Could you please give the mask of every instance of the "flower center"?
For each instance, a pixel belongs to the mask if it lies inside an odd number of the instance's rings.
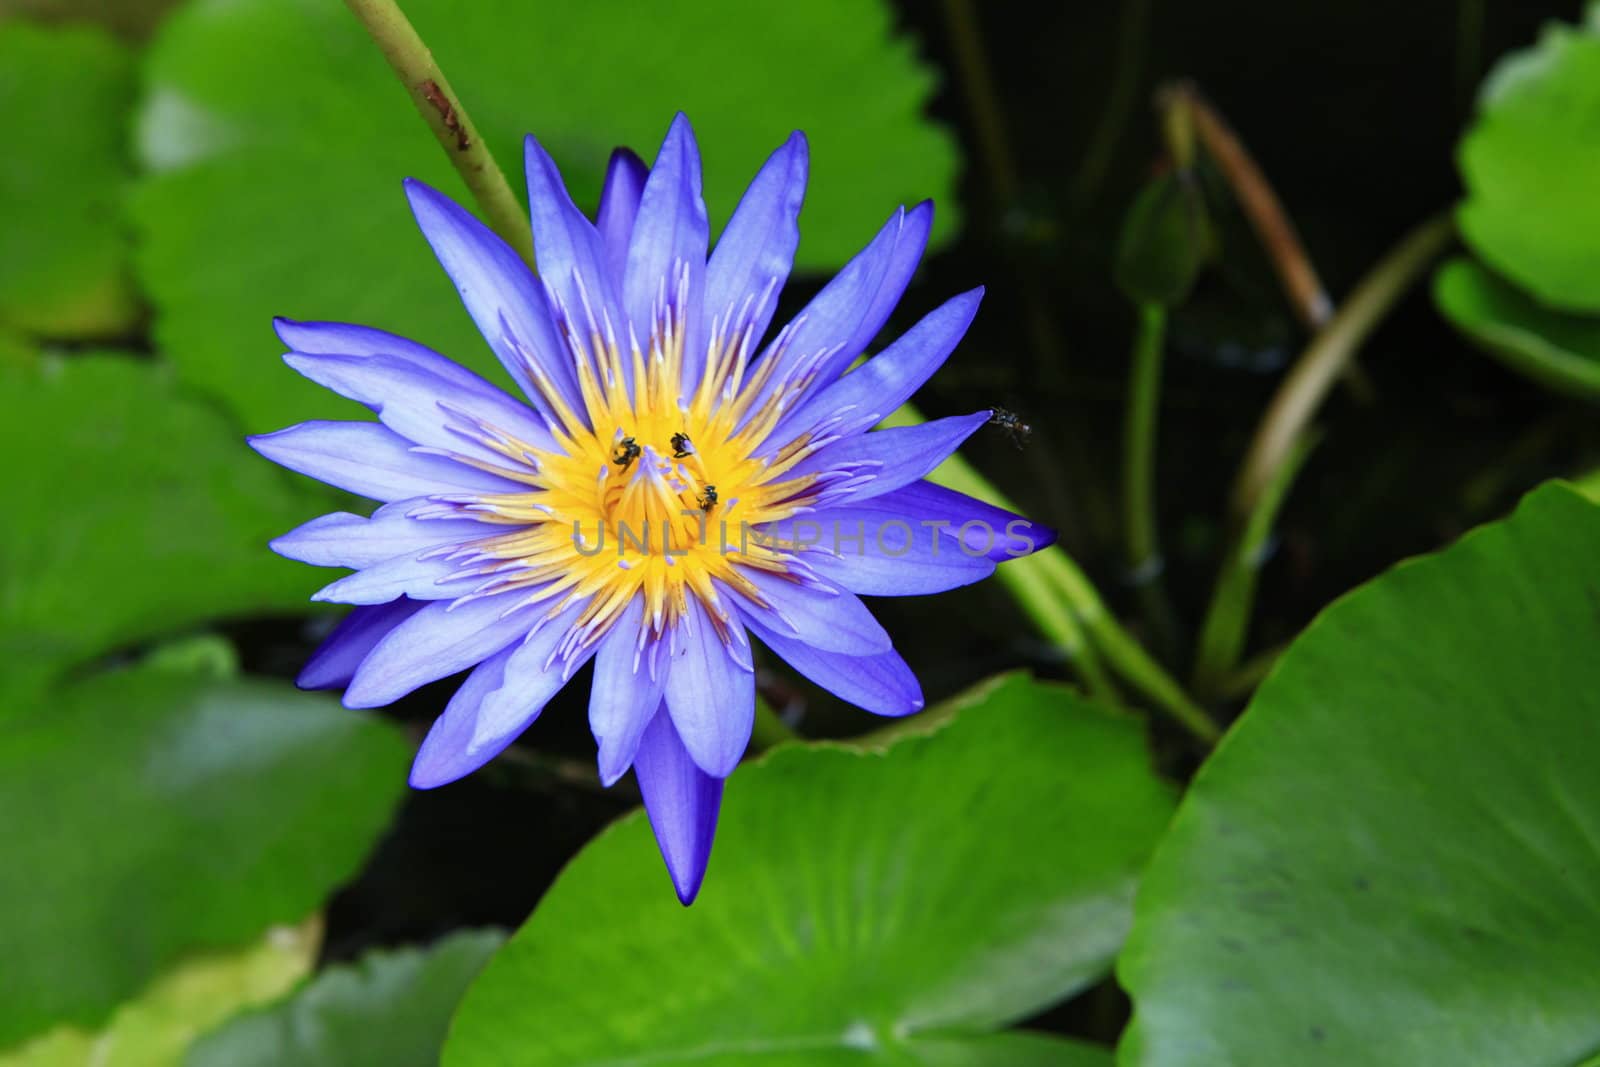
[[[816,497],[817,477],[791,472],[816,446],[804,435],[788,441],[768,441],[787,410],[787,401],[804,389],[807,361],[784,361],[782,339],[752,368],[753,328],[746,317],[741,325],[713,324],[703,367],[685,361],[679,301],[660,300],[648,351],[619,345],[612,323],[590,321],[582,332],[558,303],[555,310],[572,354],[581,409],[576,410],[530,359],[527,364],[554,446],[534,447],[484,426],[481,442],[507,458],[513,470],[493,469],[528,486],[528,491],[452,499],[447,507],[508,528],[458,551],[459,565],[487,578],[473,597],[526,588],[530,598],[552,603],[551,616],[582,599],[588,603],[577,626],[583,635],[598,636],[641,591],[649,624],[659,631],[682,614],[693,595],[720,631],[731,618],[730,592],[761,605],[765,600],[742,571],[751,568],[784,574],[793,558],[761,533],[762,526],[792,516]]]

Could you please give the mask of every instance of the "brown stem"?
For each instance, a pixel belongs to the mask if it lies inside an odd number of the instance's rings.
[[[1371,270],[1312,341],[1283,380],[1264,415],[1234,483],[1230,511],[1237,529],[1246,523],[1263,491],[1273,483],[1280,467],[1293,455],[1300,437],[1340,373],[1347,367],[1355,352],[1401,298],[1454,239],[1454,226],[1449,214],[1429,220],[1413,230]]]
[[[1333,314],[1333,304],[1279,198],[1253,157],[1219,112],[1201,94],[1191,82],[1178,82],[1161,89],[1159,96],[1163,109],[1184,108],[1203,147],[1217,164],[1267,254],[1291,304],[1303,324],[1311,331],[1319,330]]]

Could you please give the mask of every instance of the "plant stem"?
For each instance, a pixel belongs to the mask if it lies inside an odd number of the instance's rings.
[[[360,20],[406,88],[415,105],[469,189],[493,230],[536,270],[528,217],[431,53],[394,0],[345,0],[347,8]]]
[[[1155,500],[1155,469],[1164,350],[1168,312],[1161,304],[1149,302],[1140,305],[1133,345],[1123,427],[1123,524],[1126,579],[1135,590],[1151,645],[1163,659],[1170,661],[1178,642],[1176,615],[1165,593]]]
[[[1311,342],[1285,377],[1263,417],[1233,486],[1229,512],[1237,529],[1247,524],[1261,497],[1279,476],[1279,470],[1290,460],[1304,430],[1334,383],[1360,346],[1454,239],[1453,221],[1447,214],[1419,225],[1375,265]]]
[[[1320,329],[1332,314],[1332,304],[1294,226],[1270,183],[1248,150],[1222,116],[1190,82],[1180,82],[1164,87],[1158,95],[1163,110],[1185,112],[1207,153],[1215,161],[1267,255],[1296,314],[1309,330]]]
[[[1125,554],[1131,580],[1142,586],[1159,576],[1160,562],[1153,490],[1155,445],[1158,428],[1159,405],[1167,313],[1162,305],[1146,302],[1138,308],[1138,322],[1133,346],[1123,428],[1123,503]]]
[[[1056,546],[1000,565],[996,573],[1042,633],[1054,640],[1083,678],[1091,693],[1100,695],[1111,686],[1100,664],[1101,657],[1130,685],[1201,741],[1214,745],[1221,731],[1159,664],[1117,622],[1086,575],[1063,549]],[[952,455],[928,477],[932,481],[1014,512],[1019,509],[960,455]],[[915,425],[925,420],[909,404],[883,423],[887,426]]]
[[[1290,486],[1315,445],[1315,437],[1308,435],[1300,439],[1251,514],[1247,523],[1234,539],[1223,562],[1198,642],[1193,690],[1203,698],[1220,697],[1245,645],[1257,582],[1270,534]]]

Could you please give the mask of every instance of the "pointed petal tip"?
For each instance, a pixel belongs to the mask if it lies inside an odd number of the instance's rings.
[[[339,683],[328,679],[319,677],[320,672],[316,670],[313,664],[308,664],[296,676],[293,683],[298,689],[305,691],[318,691],[336,688]]]
[[[307,325],[306,321],[293,319],[286,316],[273,316],[272,321],[272,327],[275,334],[283,344],[293,347],[293,343],[286,334],[291,333]]]
[[[369,710],[384,706],[389,702],[374,699],[368,687],[356,683],[348,687],[341,699],[341,704],[346,708],[352,710]]]
[[[676,894],[682,906],[687,907],[693,904],[698,895],[704,876],[704,867],[696,877],[681,878],[675,873],[670,872]]]
[[[424,791],[432,790],[453,783],[466,775],[433,765],[433,761],[427,758],[428,754],[424,749],[415,759],[408,775],[408,785],[415,790]]]

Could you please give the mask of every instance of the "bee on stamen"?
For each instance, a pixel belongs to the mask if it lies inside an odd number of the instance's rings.
[[[641,453],[641,449],[633,437],[625,436],[614,447],[612,453],[612,461],[620,467],[626,469]]]
[[[703,492],[698,499],[698,503],[702,511],[709,512],[713,509],[718,502],[718,494],[715,485],[708,484],[703,487]]]
[[[679,432],[672,435],[670,442],[673,452],[673,458],[680,459],[686,458],[694,453],[692,445],[687,433]]]
[[[1001,427],[1016,448],[1020,451],[1025,446],[1032,432],[1032,427],[1015,413],[999,407],[993,409],[989,424]]]

